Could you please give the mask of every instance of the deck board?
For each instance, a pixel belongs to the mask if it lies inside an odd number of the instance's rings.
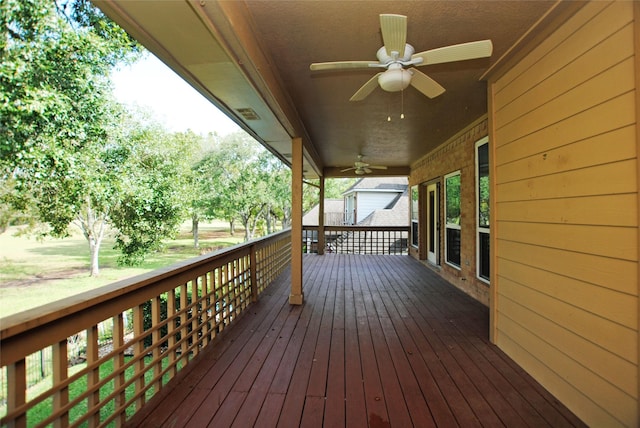
[[[488,342],[488,309],[455,288],[420,263],[406,256],[310,255],[304,258],[304,306],[289,306],[288,301],[290,274],[288,270],[261,295],[260,300],[208,347],[204,349],[172,383],[146,405],[128,424],[139,426],[258,426],[262,427],[323,426],[331,427],[446,426],[551,426],[556,427],[583,426],[581,422],[494,345]]]

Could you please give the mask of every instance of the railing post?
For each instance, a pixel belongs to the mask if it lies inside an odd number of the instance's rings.
[[[249,265],[251,290],[252,294],[252,302],[257,302],[258,298],[258,294],[257,271],[257,265],[256,246],[251,244],[250,251],[250,258]]]
[[[26,359],[22,359],[7,366],[7,412],[9,413],[26,403]],[[26,414],[17,415],[13,421],[9,421],[8,426],[14,428],[23,428],[27,426]]]

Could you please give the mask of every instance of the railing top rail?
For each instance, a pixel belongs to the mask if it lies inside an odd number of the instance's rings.
[[[212,263],[223,264],[236,258],[243,253],[248,254],[252,248],[258,248],[290,234],[290,230],[285,230],[268,236],[179,262],[169,266],[119,281],[35,308],[0,319],[0,340],[5,345],[30,330],[36,329],[50,323],[63,323],[68,327],[59,329],[62,338],[67,330],[77,330],[78,321],[85,325],[92,320],[99,321],[118,312],[123,300],[130,299],[133,295],[141,301],[160,293],[162,288],[170,289],[173,284],[190,281],[198,272],[210,269]],[[7,363],[2,356],[3,365]]]
[[[409,231],[411,226],[371,226],[349,225],[331,226],[324,226],[324,231],[390,231]],[[318,230],[320,226],[303,226],[303,229],[312,230]]]

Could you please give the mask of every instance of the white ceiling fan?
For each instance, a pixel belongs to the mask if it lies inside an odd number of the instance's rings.
[[[309,66],[311,70],[335,70],[373,68],[383,68],[387,70],[378,73],[368,81],[351,97],[349,101],[360,101],[367,97],[378,85],[384,90],[390,92],[395,92],[403,90],[410,84],[429,98],[435,98],[446,90],[435,81],[412,66],[421,66],[487,57],[491,56],[493,47],[491,40],[482,40],[438,48],[416,53],[411,45],[406,43],[407,17],[402,15],[390,14],[380,14],[380,24],[384,46],[379,49],[377,53],[378,61],[346,61],[313,63]]]
[[[355,170],[355,175],[362,175],[371,173],[373,169],[387,170],[387,166],[377,165],[371,165],[367,163],[362,161],[364,155],[358,155],[358,161],[354,162],[354,166],[341,170],[341,172],[346,172],[351,170]]]

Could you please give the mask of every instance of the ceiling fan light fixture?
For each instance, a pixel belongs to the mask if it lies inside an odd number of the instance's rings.
[[[412,76],[410,72],[400,67],[401,68],[391,68],[381,74],[378,78],[378,83],[382,89],[388,92],[395,92],[402,91],[408,87],[411,81],[411,76]]]

